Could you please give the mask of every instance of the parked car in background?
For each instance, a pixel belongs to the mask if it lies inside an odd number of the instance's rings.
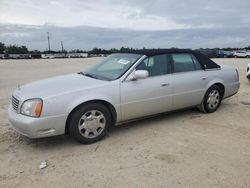
[[[114,54],[105,58],[100,62],[81,72],[42,80],[18,87],[14,92],[12,98],[12,103],[8,109],[8,117],[14,128],[20,133],[31,138],[35,138],[53,136],[63,134],[68,134],[77,140],[82,143],[93,143],[103,138],[107,133],[109,126],[121,124],[125,122],[157,114],[189,107],[197,107],[204,112],[209,113],[215,112],[220,105],[222,100],[231,96],[237,93],[240,85],[238,72],[236,68],[217,64],[202,54],[197,51],[185,50],[145,50],[128,53]]]
[[[216,57],[219,58],[229,58],[234,57],[232,52],[231,51],[217,50],[216,53]]]
[[[241,58],[239,57],[244,58],[249,58],[250,56],[250,52],[246,51],[237,51],[235,52],[234,52],[233,56],[236,58]]]
[[[41,57],[43,59],[52,59],[56,57],[52,54],[42,54]]]
[[[217,57],[216,52],[216,50],[214,49],[199,49],[198,51],[209,58],[216,58]]]
[[[88,57],[88,53],[68,53],[65,55],[69,58],[87,58]]]
[[[250,83],[250,62],[247,67],[247,72],[246,76]]]

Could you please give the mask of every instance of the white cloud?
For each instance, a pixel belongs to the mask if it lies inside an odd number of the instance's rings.
[[[181,47],[185,48],[214,47],[241,47],[249,45],[250,1],[246,0],[237,1],[233,0],[151,0],[94,0],[90,1],[80,0],[0,0],[0,41],[10,44],[16,43],[22,45],[26,45],[32,49],[45,50],[47,46],[46,35],[47,30],[51,33],[51,45],[53,49],[60,49],[60,41],[64,41],[65,48],[70,49],[78,48],[81,49],[89,49],[93,47],[97,47],[108,48],[126,46],[133,47]]]
[[[250,37],[249,33],[250,27],[218,29],[206,28],[208,29],[181,29],[165,31],[147,31],[143,30],[139,31],[125,29],[108,29],[82,26],[69,28],[65,27],[48,26],[48,25],[38,27],[33,27],[21,25],[0,25],[0,41],[6,44],[12,44],[25,45],[30,49],[46,50],[47,46],[47,31],[50,31],[51,41],[51,48],[54,50],[61,50],[60,42],[63,41],[65,49],[69,50],[72,49],[83,49],[87,50],[95,47],[102,48],[119,48],[123,46],[138,48],[169,48],[173,47],[184,48],[191,48],[224,47],[242,47],[249,46]]]
[[[30,33],[18,32],[6,32],[4,33],[0,33],[0,37],[2,38],[9,37],[17,38],[22,37],[26,37],[30,36]]]
[[[78,0],[66,1],[41,1],[42,3],[36,1],[26,0],[22,1],[12,0],[13,1],[5,0],[0,0],[1,6],[0,23],[22,24],[35,25],[41,25],[48,24],[67,27],[85,25],[97,27],[112,28],[121,28],[141,30],[168,30],[173,29],[188,28],[189,24],[179,24],[168,18],[155,14],[147,14],[138,6],[133,7],[132,5],[119,4],[118,1],[114,3],[106,1],[93,1],[83,2]]]
[[[121,28],[141,30],[168,30],[188,28],[205,28],[232,27],[230,26],[239,27],[249,25],[250,21],[249,22],[250,13],[249,9],[250,5],[250,0],[244,0],[239,1],[231,0],[178,0],[124,0],[120,1],[114,0],[94,0],[90,1],[78,0],[7,0],[0,0],[0,23],[24,24],[33,25],[42,25],[47,24],[59,26],[64,26],[68,27],[84,25],[97,27],[114,28]]]

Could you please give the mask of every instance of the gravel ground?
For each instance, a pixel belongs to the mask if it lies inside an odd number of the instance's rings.
[[[21,136],[11,129],[7,117],[6,109],[9,103],[11,94],[17,85],[40,79],[62,74],[77,72],[99,60],[96,58],[88,58],[84,59],[60,59],[38,60],[0,60],[0,67],[0,187],[120,187],[230,187],[250,187],[250,105],[241,104],[242,101],[250,101],[250,84],[245,77],[246,67],[250,59],[215,59],[216,63],[236,66],[240,73],[241,88],[238,94],[223,101],[217,112],[210,114],[204,114],[194,109],[181,111],[126,124],[112,129],[108,137],[100,142],[90,145],[81,145],[74,141],[63,136],[32,140]],[[48,167],[40,171],[39,165],[42,160],[47,160]]]

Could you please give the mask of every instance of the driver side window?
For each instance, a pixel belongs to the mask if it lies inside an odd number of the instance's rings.
[[[167,74],[169,69],[167,61],[167,55],[165,54],[161,55],[158,55],[149,57],[145,59],[136,67],[136,70],[147,70],[149,72],[149,76],[157,76]]]

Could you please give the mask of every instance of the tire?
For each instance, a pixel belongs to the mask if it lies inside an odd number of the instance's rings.
[[[88,144],[96,142],[104,138],[108,131],[108,128],[111,124],[111,116],[109,110],[103,105],[99,103],[87,103],[77,108],[71,115],[69,121],[69,126],[70,134],[74,139],[83,144]]]
[[[216,111],[219,107],[221,103],[222,99],[222,91],[220,87],[216,85],[212,85],[207,91],[203,100],[202,104],[202,108],[204,112],[208,113],[212,113]]]

